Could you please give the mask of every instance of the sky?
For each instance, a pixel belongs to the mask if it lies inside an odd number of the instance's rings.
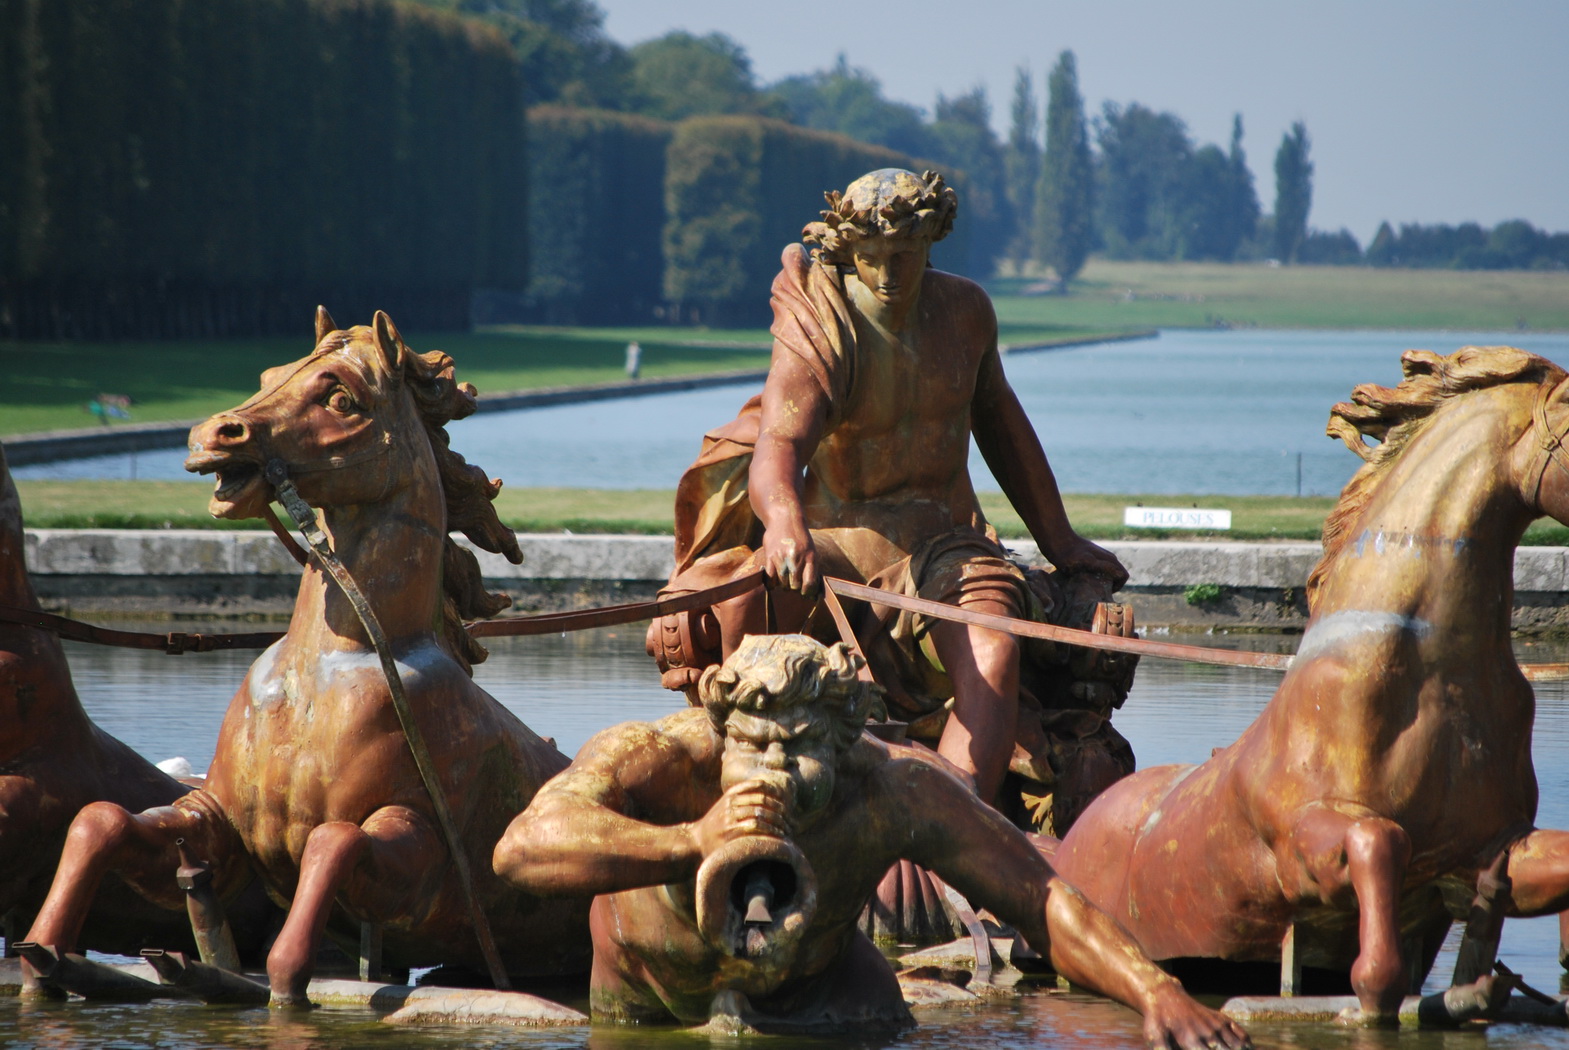
[[[939,93],[951,96],[985,85],[1000,136],[1006,134],[1016,68],[1028,66],[1039,90],[1061,50],[1074,50],[1087,109],[1093,116],[1105,101],[1135,102],[1182,117],[1196,142],[1228,143],[1233,113],[1243,114],[1246,150],[1264,209],[1273,210],[1273,154],[1293,120],[1306,122],[1316,171],[1310,225],[1325,230],[1350,229],[1365,246],[1380,222],[1496,222],[1521,217],[1552,231],[1569,231],[1569,0],[1100,0],[972,0],[968,3],[916,0],[879,4],[797,0],[598,0],[609,36],[628,46],[678,28],[695,33],[723,32],[746,48],[761,83],[830,66],[840,53],[881,80],[885,96],[930,109]]]

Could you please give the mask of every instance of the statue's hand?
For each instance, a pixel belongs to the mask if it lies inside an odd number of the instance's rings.
[[[815,548],[808,530],[802,524],[788,527],[774,527],[766,530],[763,540],[764,567],[770,582],[808,596],[816,592],[819,581],[816,564]]]
[[[1145,1012],[1145,1036],[1148,1046],[1163,1050],[1246,1050],[1253,1046],[1250,1037],[1238,1024],[1220,1013],[1196,1002],[1174,982],[1161,988]]]
[[[1084,572],[1095,573],[1113,580],[1114,590],[1126,583],[1129,575],[1127,570],[1113,553],[1074,533],[1072,539],[1049,552],[1049,559],[1057,569],[1073,573]]]
[[[699,856],[706,857],[722,845],[735,839],[758,835],[784,839],[789,836],[788,798],[789,782],[780,778],[753,778],[734,785],[693,826],[693,835]]]

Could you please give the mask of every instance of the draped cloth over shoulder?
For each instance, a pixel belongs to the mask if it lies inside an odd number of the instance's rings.
[[[700,557],[741,546],[757,547],[762,531],[747,497],[747,477],[761,422],[761,395],[749,399],[735,420],[704,435],[700,456],[683,475],[676,491],[675,530],[677,573],[685,571]],[[774,360],[790,354],[808,368],[826,396],[830,407],[830,427],[848,402],[855,380],[855,334],[841,278],[833,268],[810,256],[802,245],[792,244],[783,251],[782,268],[772,285]]]
[[[1009,814],[1030,827],[1061,833],[1094,794],[1133,767],[1131,749],[1109,724],[1111,711],[1127,693],[1133,662],[1111,663],[1096,672],[1070,667],[1069,654],[1048,644],[1024,646],[1021,668],[1021,716],[1011,770],[1022,779],[1025,811]],[[862,527],[813,529],[821,571],[910,595],[961,605],[988,600],[1019,616],[1088,629],[1096,604],[1110,599],[1110,591],[1071,601],[1083,589],[1014,563],[983,519],[954,527],[905,550]],[[705,434],[700,455],[679,481],[675,512],[676,571],[662,596],[690,593],[758,570],[763,529],[749,501],[749,469],[762,426],[762,395],[749,399],[735,420]],[[786,248],[771,293],[774,368],[805,369],[825,396],[828,432],[855,412],[858,344],[842,275],[798,244]],[[953,685],[938,659],[925,617],[885,614],[868,607],[851,610],[867,655],[897,717],[909,720],[912,736],[936,743],[952,708]],[[710,609],[659,618],[649,626],[648,649],[658,662],[665,687],[694,696],[702,669],[720,661],[722,642],[718,619]],[[832,622],[825,615],[810,617],[803,630],[834,639]]]

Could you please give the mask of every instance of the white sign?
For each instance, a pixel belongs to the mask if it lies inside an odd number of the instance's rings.
[[[1231,511],[1222,509],[1144,507],[1126,507],[1124,511],[1124,525],[1129,527],[1221,530],[1229,530],[1231,526]]]

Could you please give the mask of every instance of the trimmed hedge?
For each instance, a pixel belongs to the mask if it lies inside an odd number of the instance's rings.
[[[534,319],[554,324],[615,324],[651,321],[662,297],[665,154],[674,128],[667,122],[616,112],[545,105],[532,108],[528,115],[529,185],[528,236],[533,252],[528,292],[529,312]]]
[[[824,208],[823,191],[843,188],[860,175],[886,166],[920,170],[920,163],[897,152],[830,133],[806,129],[772,119],[744,116],[690,118],[677,125],[669,147],[665,191],[665,296],[687,318],[715,324],[767,323],[770,283],[778,271],[782,248],[800,239],[801,229]]]
[[[520,64],[499,32],[475,22],[391,0],[0,0],[0,336],[28,338],[124,338],[296,332],[308,326],[313,305],[323,301],[343,323],[364,323],[376,307],[388,309],[405,328],[467,327],[469,294],[476,285],[521,289],[526,279],[524,121]]]

